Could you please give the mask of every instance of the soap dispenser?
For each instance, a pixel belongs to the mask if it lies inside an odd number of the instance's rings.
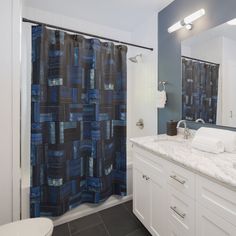
[[[167,122],[166,131],[167,135],[172,136],[178,135],[177,134],[177,130],[176,125],[177,127],[177,121],[171,120]]]

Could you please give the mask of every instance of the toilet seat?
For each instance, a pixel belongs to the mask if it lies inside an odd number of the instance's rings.
[[[29,219],[18,221],[1,226],[0,227],[0,236],[51,236],[53,231],[53,224],[51,220],[46,218],[32,218],[34,219]]]

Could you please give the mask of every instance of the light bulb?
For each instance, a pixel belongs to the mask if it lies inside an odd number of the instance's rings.
[[[228,25],[236,25],[236,18],[227,22]]]
[[[171,33],[178,30],[182,28],[183,26],[180,21],[176,23],[175,24],[168,28],[168,32]]]
[[[202,9],[198,11],[197,11],[194,13],[184,18],[184,23],[187,25],[193,22],[204,15],[205,15],[205,11],[206,10]]]

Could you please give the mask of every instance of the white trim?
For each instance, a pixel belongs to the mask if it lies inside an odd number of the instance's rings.
[[[29,218],[30,214],[30,173],[31,169],[30,162],[30,154],[31,120],[31,50],[31,24],[23,24],[22,27],[22,45],[21,43],[22,51],[21,78],[21,176],[22,179],[21,184],[21,218],[24,219]]]
[[[12,220],[15,221],[20,219],[20,180],[21,176],[20,171],[20,85],[21,51],[21,14],[22,4],[21,0],[12,0],[12,52],[11,50],[12,58],[12,168],[13,172],[12,181],[13,179],[12,186]]]
[[[84,204],[70,211],[61,217],[54,219],[53,220],[54,226],[60,225],[71,221],[88,215],[92,214],[111,207],[115,206],[128,201],[132,200],[133,196],[131,195],[124,197],[118,197],[112,196],[107,200],[104,203],[94,206],[94,204]]]

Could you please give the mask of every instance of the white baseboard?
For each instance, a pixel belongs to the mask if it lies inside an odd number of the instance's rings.
[[[115,206],[128,201],[132,200],[133,196],[131,195],[129,195],[124,197],[112,196],[104,202],[100,204],[95,205],[93,204],[83,204],[72,210],[63,215],[63,216],[56,218],[53,219],[54,226],[57,226],[71,221],[85,216],[89,215],[108,208]]]

